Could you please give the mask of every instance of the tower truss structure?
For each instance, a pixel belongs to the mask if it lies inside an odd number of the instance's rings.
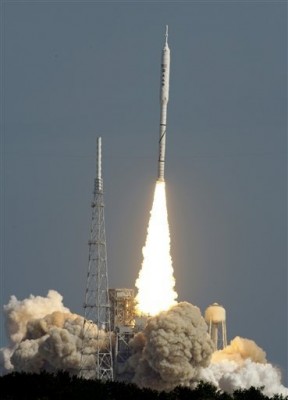
[[[82,334],[81,367],[80,376],[89,379],[113,380],[112,331],[111,333],[110,310],[110,305],[108,289],[107,255],[104,210],[104,200],[103,185],[101,165],[101,136],[97,140],[97,173],[94,185],[93,200],[91,204],[92,212],[92,218],[89,245],[89,256],[87,278],[84,307],[84,320]]]

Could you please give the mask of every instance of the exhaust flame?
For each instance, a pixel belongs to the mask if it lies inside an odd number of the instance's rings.
[[[139,276],[135,284],[138,289],[138,293],[136,297],[136,306],[137,310],[140,314],[144,314],[152,316],[157,315],[159,312],[168,310],[170,307],[176,304],[175,300],[178,296],[174,289],[175,281],[173,274],[173,270],[172,261],[170,253],[170,237],[166,202],[165,185],[165,181],[157,181],[156,184],[153,203],[147,233],[146,243],[142,250],[143,254],[143,261]]]

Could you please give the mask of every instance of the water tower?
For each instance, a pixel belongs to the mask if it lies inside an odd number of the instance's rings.
[[[223,306],[222,306],[217,303],[214,303],[208,307],[205,312],[205,320],[208,325],[208,330],[212,340],[214,342],[216,350],[221,349],[227,346],[226,318],[226,312]]]

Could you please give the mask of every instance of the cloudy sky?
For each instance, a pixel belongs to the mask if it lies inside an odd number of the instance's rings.
[[[63,294],[65,306],[82,315],[88,258],[88,246],[97,136],[102,136],[106,228],[110,287],[134,287],[142,261],[142,253],[157,171],[157,154],[159,111],[160,58],[164,39],[165,25],[169,24],[169,43],[171,51],[170,99],[168,109],[166,182],[167,198],[176,286],[180,301],[188,301],[204,310],[211,303],[217,301],[227,309],[228,340],[238,335],[253,340],[266,351],[268,360],[287,372],[287,118],[286,106],[287,14],[286,1],[215,1],[159,2],[129,1],[124,2],[56,1],[2,1],[2,54],[1,201],[1,306],[7,303],[12,293],[22,300],[31,294],[45,296],[50,288]],[[1,312],[1,345],[7,345],[3,317]]]

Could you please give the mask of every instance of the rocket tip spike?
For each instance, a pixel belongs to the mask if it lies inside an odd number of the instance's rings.
[[[168,25],[166,25],[165,40],[165,44],[168,44]]]

